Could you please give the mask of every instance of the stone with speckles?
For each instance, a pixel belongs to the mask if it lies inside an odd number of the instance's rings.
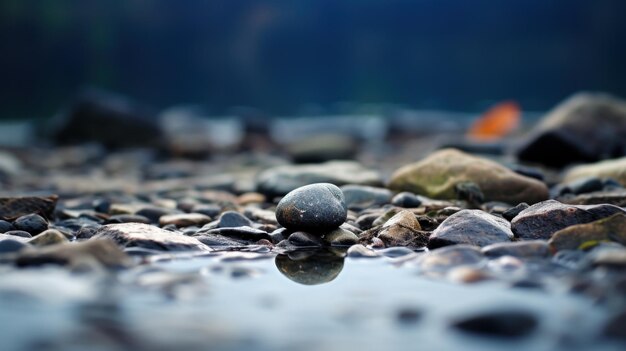
[[[276,209],[276,217],[279,223],[284,227],[293,230],[299,230],[306,231],[310,233],[317,233],[321,235],[329,230],[339,227],[347,219],[347,209],[343,194],[337,186],[329,183],[317,183],[298,188],[287,194],[279,203]]]

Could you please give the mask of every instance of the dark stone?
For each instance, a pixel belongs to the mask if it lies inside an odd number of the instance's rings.
[[[200,234],[193,237],[204,244],[212,247],[215,246],[241,247],[247,246],[250,242],[248,240],[244,240],[228,237],[218,234]]]
[[[76,233],[76,239],[88,239],[94,236],[97,232],[100,226],[96,226],[86,225],[79,229]]]
[[[81,95],[58,121],[54,135],[55,141],[62,144],[75,144],[89,142],[97,142],[107,147],[115,148],[126,147],[162,147],[166,138],[152,111],[125,98],[108,93],[97,91],[88,91]]]
[[[217,227],[220,228],[224,228],[241,227],[245,226],[252,227],[253,225],[252,221],[241,214],[237,212],[233,211],[226,211],[219,216]]]
[[[276,244],[283,240],[287,239],[289,235],[289,230],[286,228],[278,228],[269,234],[271,238],[272,243]]]
[[[428,248],[436,248],[449,245],[464,244],[479,246],[485,246],[496,243],[512,241],[513,235],[510,228],[510,223],[503,219],[479,210],[462,210],[445,219],[436,230],[430,235],[428,243]]]
[[[355,234],[351,232],[340,227],[333,230],[329,232],[324,234],[323,237],[324,242],[332,247],[349,247],[357,243],[359,239]]]
[[[0,254],[13,253],[17,252],[29,246],[29,245],[21,241],[9,239],[2,239],[4,240],[0,240]]]
[[[21,230],[13,230],[5,233],[3,234],[8,235],[9,235],[26,238],[32,238],[32,235],[29,233],[25,231]]]
[[[15,229],[11,223],[4,220],[0,220],[0,233],[4,233]]]
[[[103,223],[105,224],[128,223],[140,223],[149,224],[152,222],[149,218],[139,215],[124,214],[120,214],[118,215],[114,215],[110,217]]]
[[[518,150],[517,155],[520,160],[542,164],[553,167],[558,168],[574,163],[588,163],[607,158],[614,158],[623,156],[626,151],[626,105],[622,100],[603,94],[580,93],[568,99],[549,112],[532,133],[527,142]]]
[[[415,208],[419,207],[422,203],[421,199],[416,195],[412,193],[408,192],[400,192],[393,197],[391,201],[392,205],[405,208]]]
[[[379,207],[388,203],[389,203],[392,197],[392,193],[389,189],[360,185],[345,185],[340,188],[344,196],[346,205],[347,205],[348,209],[354,209],[358,210],[373,207]]]
[[[207,230],[200,230],[196,235],[216,234],[231,238],[246,240],[250,241],[255,242],[262,239],[271,240],[270,235],[265,231],[247,226],[243,226],[239,227],[232,227],[218,228]]]
[[[511,165],[511,170],[521,175],[539,180],[540,181],[544,181],[545,177],[543,172],[539,169],[534,167],[525,166],[517,164],[512,166]]]
[[[491,337],[512,338],[519,338],[527,336],[533,332],[539,324],[537,318],[529,312],[523,311],[509,310],[511,311],[497,311],[481,314],[456,321],[452,324],[454,328],[467,333]]]
[[[276,209],[276,218],[281,225],[289,229],[306,231],[315,234],[322,233],[340,226],[347,219],[347,209],[343,195],[340,189],[334,185],[327,183],[318,183],[301,187],[287,194],[279,203]]]
[[[170,232],[150,225],[139,223],[124,223],[120,224],[111,224],[100,227],[93,238],[108,238],[112,239],[124,247],[140,247],[157,250],[170,251],[209,250],[209,248],[194,238]]]
[[[10,221],[14,220],[21,216],[31,214],[38,214],[46,218],[52,218],[53,213],[57,202],[58,197],[55,195],[47,197],[6,197],[0,198],[0,219]]]
[[[306,232],[298,231],[291,234],[288,239],[288,242],[292,245],[299,247],[320,247],[324,245],[320,237]]]
[[[538,240],[534,241],[524,241],[518,242],[498,243],[483,247],[482,251],[487,258],[496,258],[504,256],[511,256],[519,258],[547,258],[552,255],[550,248],[547,242],[543,240]]]
[[[481,190],[477,184],[473,182],[462,182],[455,184],[454,189],[457,199],[467,201],[470,205],[474,206],[478,206],[484,202],[484,196]]]
[[[616,206],[603,204],[601,205],[567,205],[554,200],[548,200],[529,207],[518,214],[511,222],[511,227],[514,234],[518,237],[524,239],[549,239],[557,231],[572,225],[587,223],[607,217],[617,213],[626,213],[626,211]]]
[[[502,213],[502,217],[509,221],[511,221],[522,211],[530,207],[527,203],[521,203],[517,205],[508,209]]]
[[[30,215],[25,215],[18,218],[13,222],[13,226],[18,230],[26,231],[27,232],[34,236],[48,229],[48,222],[41,216],[37,214],[28,214]]]

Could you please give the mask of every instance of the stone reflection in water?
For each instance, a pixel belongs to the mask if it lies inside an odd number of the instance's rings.
[[[294,282],[305,285],[317,285],[327,283],[335,279],[343,269],[345,252],[342,250],[333,250],[307,251],[296,251],[277,255],[275,261],[276,266],[281,273]]]

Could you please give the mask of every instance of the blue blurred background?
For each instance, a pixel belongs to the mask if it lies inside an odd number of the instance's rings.
[[[626,97],[626,1],[614,0],[583,1],[516,0],[506,1],[425,0],[419,1],[393,0],[247,0],[181,1],[77,0],[73,1],[1,0],[0,5],[0,118],[50,116],[83,87],[90,86],[121,93],[160,108],[179,103],[197,103],[207,106],[212,113],[226,113],[234,106],[252,106],[273,115],[297,114],[313,104],[323,111],[331,111],[339,102],[400,104],[411,108],[479,111],[498,99],[515,99],[527,110],[545,110],[572,93],[581,90],[601,90]]]

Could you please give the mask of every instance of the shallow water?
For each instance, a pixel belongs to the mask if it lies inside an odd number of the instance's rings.
[[[167,260],[140,266],[114,275],[106,272],[83,274],[69,273],[66,269],[53,267],[23,270],[5,269],[0,280],[0,340],[4,340],[2,350],[107,350],[111,349],[156,350],[178,349],[277,350],[392,350],[396,349],[455,350],[619,350],[621,345],[598,340],[596,336],[608,311],[585,298],[554,289],[543,291],[528,289],[512,289],[497,281],[463,285],[420,277],[410,264],[394,265],[389,258],[359,259],[327,258],[325,264],[298,265],[285,269],[286,256],[260,255],[249,253],[229,253],[200,258]],[[451,321],[482,311],[496,310],[501,308],[533,312],[540,321],[538,328],[528,337],[508,339],[488,338],[463,333],[450,327]],[[291,280],[277,269],[277,263],[297,280],[319,285],[305,285]],[[398,314],[406,310],[416,319],[401,320]],[[307,270],[314,279],[303,279]]]

